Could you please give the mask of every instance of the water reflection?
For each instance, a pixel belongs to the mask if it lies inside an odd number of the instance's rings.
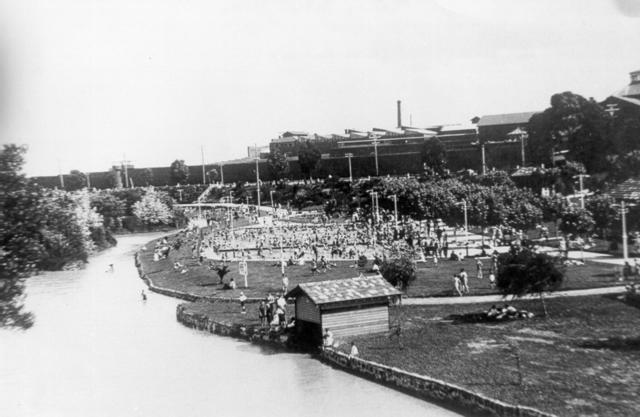
[[[243,342],[192,330],[177,323],[174,316],[177,300],[151,293],[146,303],[141,301],[140,292],[145,286],[136,276],[132,258],[134,248],[152,238],[148,235],[119,238],[119,246],[97,257],[82,271],[48,273],[28,279],[26,307],[37,314],[37,321],[31,329],[23,332],[0,330],[0,416],[174,416],[187,414],[194,416],[254,416],[261,414],[320,416],[335,415],[364,416],[400,413],[404,416],[452,416],[457,414],[326,366],[306,355],[275,352]],[[114,273],[104,273],[110,263],[114,263]]]

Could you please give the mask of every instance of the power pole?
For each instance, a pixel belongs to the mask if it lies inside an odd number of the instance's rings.
[[[486,175],[486,158],[485,149],[485,145],[484,142],[481,146],[482,164],[482,171],[483,175]]]
[[[206,184],[205,175],[205,171],[204,154],[203,145],[201,145],[201,150],[202,168],[202,183],[205,184]]]
[[[349,181],[352,182],[353,182],[352,168],[351,159],[353,157],[353,153],[346,153],[345,156],[346,157],[348,158],[349,174]]]
[[[259,158],[260,157],[256,158],[256,175],[257,195],[257,212],[258,218],[260,215],[260,208],[261,202],[260,197],[261,199],[260,192],[260,187],[259,166]]]
[[[220,171],[221,181],[221,185],[224,185],[224,178],[223,169],[223,165],[224,164],[220,163]]]
[[[130,184],[129,182],[128,171],[128,164],[132,163],[130,162],[132,161],[126,160],[126,157],[123,153],[123,158],[121,161],[117,161],[115,162],[120,163],[123,169],[125,177],[125,188],[129,188]]]
[[[373,135],[372,144],[373,142],[374,150],[375,162],[376,176],[379,176],[378,154],[377,150],[378,142],[378,137],[375,135]]]

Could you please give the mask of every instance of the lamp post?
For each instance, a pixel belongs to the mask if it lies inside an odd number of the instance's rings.
[[[274,203],[273,198],[274,190],[270,190],[270,198],[272,210],[274,207]]]
[[[467,204],[466,200],[462,200],[461,202],[456,203],[456,205],[462,205],[463,207],[464,214],[465,232],[465,241],[469,242],[468,241],[468,223],[467,208]]]
[[[626,205],[623,199],[618,206],[618,204],[612,205],[615,207],[620,208],[621,215],[622,233],[623,255],[624,261],[627,262],[628,260],[628,238],[627,233],[626,216],[627,210]]]
[[[393,197],[394,203],[394,210],[395,226],[396,230],[398,227],[398,216],[397,199],[397,195],[395,194],[391,197]]]
[[[351,158],[353,157],[353,153],[346,153],[345,156],[346,157],[348,158],[349,176],[349,182],[353,182],[352,167]]]
[[[585,207],[584,193],[584,189],[583,178],[587,177],[591,177],[589,175],[585,174],[580,174],[573,177],[579,179],[580,192],[581,204],[581,208],[584,209]]]

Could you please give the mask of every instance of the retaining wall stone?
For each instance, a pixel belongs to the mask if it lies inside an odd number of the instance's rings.
[[[352,358],[342,352],[326,347],[319,355],[321,360],[332,365],[352,373],[401,390],[426,399],[451,405],[481,415],[505,417],[554,417],[556,416],[533,408],[508,404],[479,394],[449,383],[421,375],[358,358]]]

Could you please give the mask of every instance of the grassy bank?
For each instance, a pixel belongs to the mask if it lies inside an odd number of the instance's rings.
[[[146,249],[141,251],[140,259],[144,266],[145,271],[157,285],[202,296],[237,298],[241,290],[249,297],[264,298],[269,292],[276,293],[282,289],[280,266],[271,261],[248,261],[248,288],[244,289],[244,277],[238,273],[238,262],[230,263],[230,271],[223,281],[228,282],[232,277],[238,286],[236,290],[224,290],[215,271],[210,270],[206,261],[202,266],[191,257],[188,250],[171,251],[169,259],[153,262],[153,245],[149,244]],[[489,260],[484,261],[484,276],[482,280],[476,279],[476,265],[474,259],[466,259],[462,262],[442,260],[435,267],[431,261],[418,264],[417,278],[405,292],[410,297],[447,296],[454,296],[451,276],[464,268],[469,274],[470,295],[497,294],[496,290],[490,286],[488,279]],[[562,289],[578,289],[620,285],[615,266],[587,261],[584,266],[570,266],[565,269],[565,279]],[[309,265],[287,267],[286,273],[290,281],[289,289],[298,284],[307,282],[357,277],[360,273],[370,276],[372,264],[370,260],[365,268],[354,267],[353,261],[334,261],[336,266],[325,272],[313,274]],[[177,261],[187,266],[187,272],[183,274],[173,269],[173,263]]]
[[[355,338],[362,358],[451,382],[503,401],[530,406],[564,416],[638,415],[640,408],[640,331],[640,310],[611,297],[578,297],[548,300],[549,319],[542,318],[542,307],[538,301],[516,302],[517,307],[526,309],[536,314],[535,318],[496,323],[465,323],[456,319],[456,315],[485,311],[489,305],[462,305],[403,307],[394,308],[392,321],[402,326],[402,336],[390,338],[386,334]],[[342,341],[346,350],[350,341]]]

